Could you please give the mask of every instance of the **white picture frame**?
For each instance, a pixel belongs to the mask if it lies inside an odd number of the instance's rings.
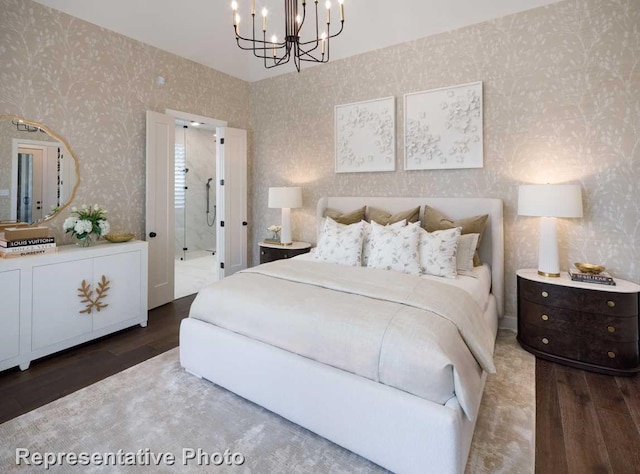
[[[483,96],[482,81],[471,83],[412,93],[404,94],[404,170],[483,168]]]
[[[374,172],[395,171],[396,163],[395,110],[395,96],[372,100],[335,106],[334,116],[335,132],[335,173]]]

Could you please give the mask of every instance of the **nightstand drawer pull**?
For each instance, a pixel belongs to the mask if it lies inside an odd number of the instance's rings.
[[[614,301],[611,300],[607,301],[607,303],[608,307],[613,308],[614,308],[616,304],[615,303]]]
[[[607,330],[608,330],[609,333],[615,333],[616,329],[614,326],[608,326]]]
[[[549,316],[545,314],[542,314],[541,317],[542,320],[547,321],[549,320]]]
[[[547,298],[549,296],[548,292],[544,291],[542,291],[541,295],[543,296],[541,297]]]
[[[611,351],[610,350],[607,354],[609,358],[614,359],[616,356],[615,352]]]
[[[546,338],[542,338],[542,343],[546,345],[547,344],[549,344],[549,340],[545,337]]]

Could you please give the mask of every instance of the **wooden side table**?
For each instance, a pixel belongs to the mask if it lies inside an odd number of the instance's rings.
[[[572,281],[566,271],[557,279],[538,275],[536,270],[518,270],[517,275],[518,297],[518,340],[523,348],[539,357],[574,367],[612,375],[631,375],[640,370],[639,301],[640,285],[616,278],[616,286]]]
[[[282,245],[263,242],[259,242],[260,250],[260,264],[266,263],[277,260],[291,258],[301,254],[304,254],[310,252],[311,244],[306,242],[298,242],[294,241],[291,245]]]

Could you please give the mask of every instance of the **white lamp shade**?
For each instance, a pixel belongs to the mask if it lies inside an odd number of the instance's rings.
[[[518,215],[527,216],[545,217],[578,218],[583,216],[582,196],[580,185],[572,184],[545,184],[541,185],[523,185],[519,186],[518,200]]]
[[[302,193],[300,187],[270,187],[268,197],[268,208],[298,208],[302,207]]]

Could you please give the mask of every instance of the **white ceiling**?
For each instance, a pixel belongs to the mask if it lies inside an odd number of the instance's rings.
[[[296,71],[292,63],[268,70],[264,69],[262,61],[237,47],[233,33],[231,1],[223,0],[35,0],[40,3],[116,32],[173,53],[247,81],[254,81]],[[331,42],[331,60],[347,57],[518,12],[559,1],[552,0],[345,0],[345,31]],[[265,5],[269,11],[268,39],[273,34],[283,37],[283,0],[256,0],[257,12]],[[250,0],[238,0],[243,32],[249,34],[248,25]],[[337,0],[332,0],[333,8],[332,19],[338,19]],[[324,0],[319,5],[324,20]],[[308,0],[307,7],[313,7],[313,0]]]

